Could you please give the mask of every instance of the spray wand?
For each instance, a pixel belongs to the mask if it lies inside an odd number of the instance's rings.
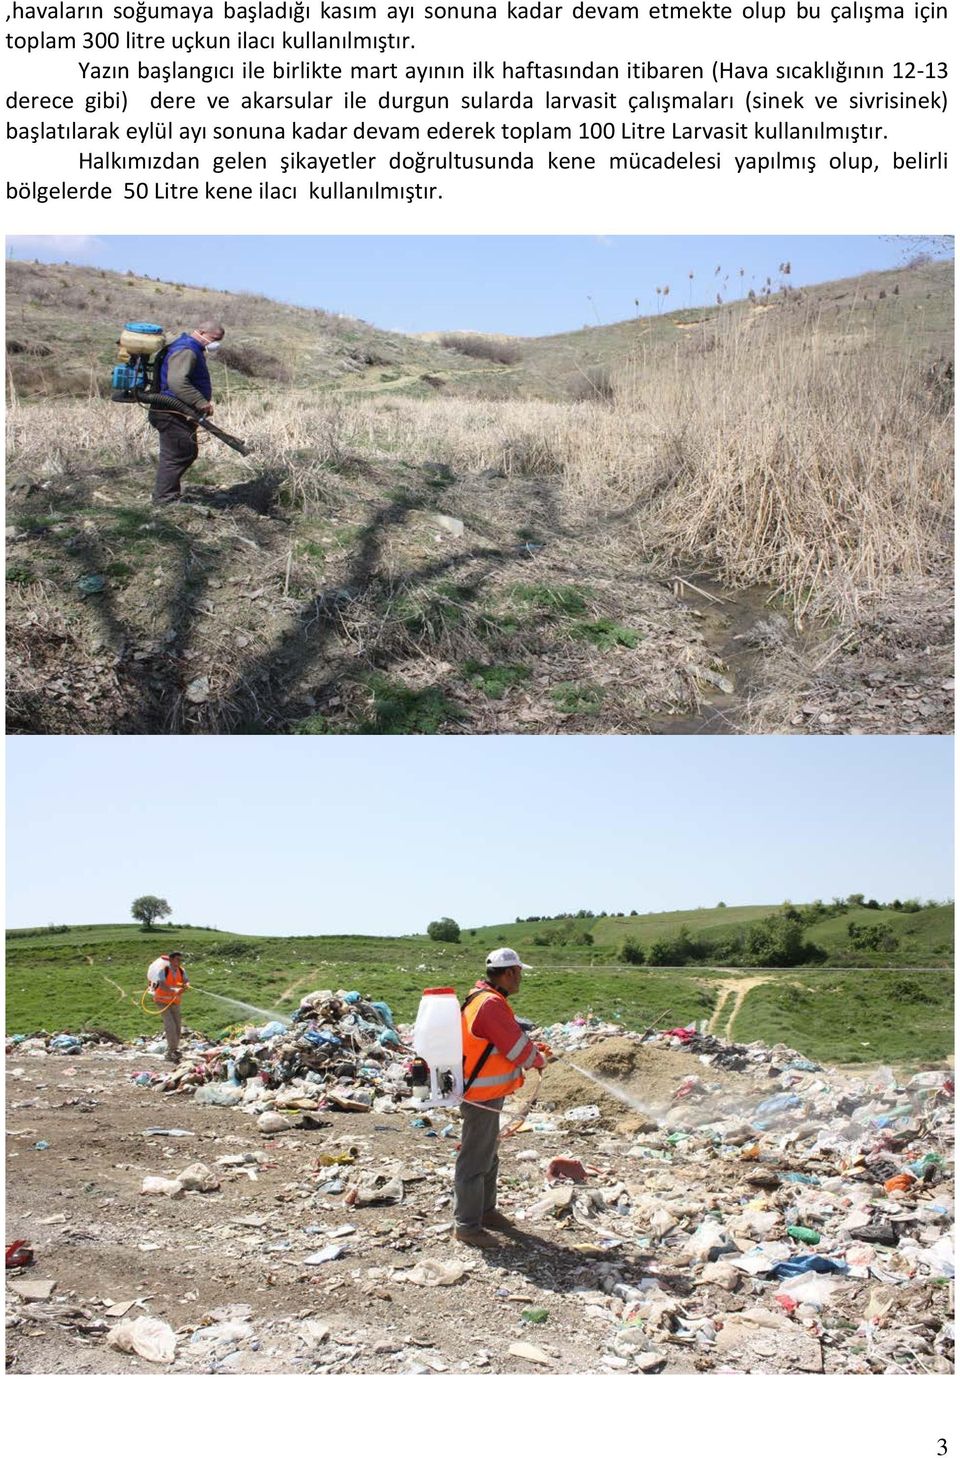
[[[151,408],[178,413],[195,422],[212,435],[243,456],[252,455],[252,448],[212,423],[199,409],[188,403],[168,395],[137,390],[136,395],[137,402]]]

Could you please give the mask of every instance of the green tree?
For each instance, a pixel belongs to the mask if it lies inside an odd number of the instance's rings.
[[[156,920],[168,917],[172,914],[171,908],[165,899],[148,895],[137,898],[132,904],[130,911],[131,916],[136,920],[141,922],[144,931],[149,931]]]
[[[759,924],[748,928],[746,939],[746,960],[750,965],[781,967],[824,962],[826,953],[814,944],[804,940],[804,928],[802,919],[781,913],[766,918]]]
[[[460,927],[452,918],[444,917],[430,923],[427,928],[427,934],[432,940],[451,943],[459,942],[460,936]]]
[[[656,939],[647,951],[647,963],[652,966],[665,966],[672,965],[671,953],[672,949],[671,944],[663,939]]]
[[[646,960],[646,956],[643,948],[634,938],[629,938],[624,941],[621,953],[623,961],[631,965],[643,965]]]

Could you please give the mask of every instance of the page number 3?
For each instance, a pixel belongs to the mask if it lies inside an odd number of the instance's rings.
[[[948,1453],[948,1448],[947,1441],[944,1437],[937,1440],[937,1451],[938,1458],[944,1458]]]

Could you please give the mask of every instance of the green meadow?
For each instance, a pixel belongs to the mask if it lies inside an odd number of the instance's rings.
[[[632,1028],[711,1019],[723,997],[715,1031],[740,1041],[786,1042],[818,1059],[847,1062],[918,1061],[943,1058],[953,1051],[952,907],[930,907],[908,914],[859,908],[815,922],[804,934],[827,954],[828,963],[768,970],[715,965],[630,966],[620,959],[625,939],[648,951],[658,939],[676,937],[682,925],[696,938],[735,934],[778,912],[777,906],[708,908],[644,916],[583,916],[464,929],[458,943],[439,943],[422,936],[256,937],[194,927],[78,926],[66,930],[22,929],[7,933],[7,1034],[103,1027],[127,1039],[157,1030],[158,1018],[141,1007],[146,965],[174,945],[185,951],[192,988],[183,1005],[186,1024],[210,1036],[262,1018],[257,1012],[218,1001],[212,994],[239,1000],[267,1014],[292,1014],[304,993],[321,988],[353,989],[388,1002],[399,1021],[412,1021],[423,986],[452,985],[462,996],[482,970],[485,953],[495,945],[511,944],[532,967],[516,1003],[517,1012],[544,1025],[589,1012]],[[896,951],[860,953],[855,967],[845,924],[852,918],[863,927],[878,921],[895,930]],[[744,979],[763,979],[746,993],[736,1012],[728,988]]]

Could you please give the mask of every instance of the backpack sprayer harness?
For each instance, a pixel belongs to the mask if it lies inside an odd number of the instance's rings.
[[[167,350],[166,335],[161,327],[150,323],[136,322],[125,324],[118,343],[118,361],[111,375],[111,399],[117,403],[136,403],[145,407],[178,413],[201,426],[209,433],[243,456],[251,455],[251,449],[242,441],[214,425],[195,406],[162,391],[160,385],[161,365]]]

